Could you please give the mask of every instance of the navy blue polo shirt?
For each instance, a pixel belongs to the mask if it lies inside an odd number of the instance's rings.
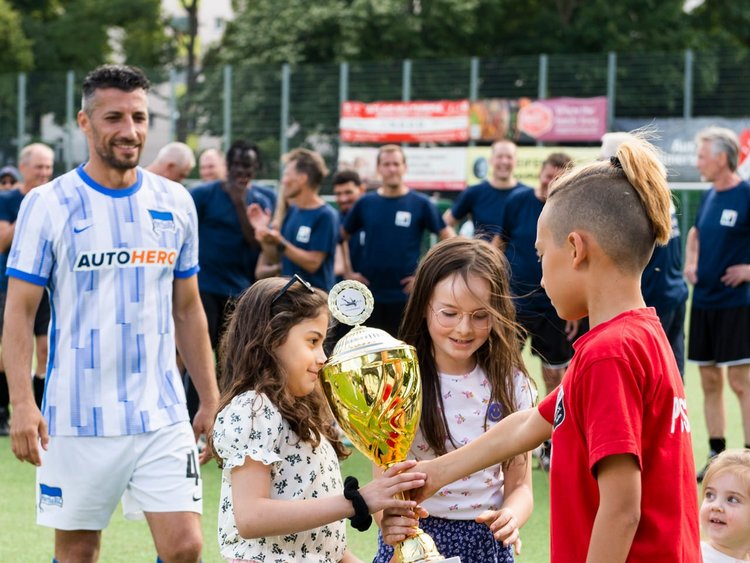
[[[486,180],[480,183],[469,187],[458,196],[451,209],[451,213],[456,220],[460,221],[469,213],[475,226],[475,235],[491,240],[495,235],[501,234],[500,224],[503,220],[505,205],[511,194],[518,190],[534,191],[528,186],[519,182],[515,187],[508,189],[499,189],[492,186],[489,181]]]
[[[688,296],[688,288],[682,273],[683,260],[682,243],[677,216],[672,211],[672,230],[669,242],[664,246],[657,246],[642,275],[641,288],[646,305],[655,308],[659,314],[674,309],[686,301]]]
[[[391,303],[406,302],[407,296],[400,281],[414,274],[421,252],[421,243],[424,232],[429,231],[436,234],[446,227],[433,201],[424,195],[410,190],[404,195],[397,197],[384,197],[373,191],[364,195],[357,201],[347,217],[344,226],[346,232],[352,235],[361,231],[365,233],[364,244],[359,272],[367,278],[376,302]]]
[[[198,186],[191,191],[196,208],[199,232],[199,254],[200,270],[198,276],[199,290],[206,292],[231,297],[237,296],[255,281],[255,269],[260,252],[260,245],[249,245],[243,235],[235,207],[229,196],[221,187],[221,180]],[[271,205],[267,198],[254,188],[246,191],[245,201],[248,206],[253,203],[257,203],[264,209],[271,211]]]
[[[307,251],[320,251],[327,254],[320,268],[315,273],[309,273],[291,261],[287,256],[283,255],[282,260],[282,275],[289,276],[297,274],[312,285],[328,292],[335,283],[334,270],[334,262],[336,247],[339,236],[339,225],[337,212],[326,203],[314,209],[301,209],[293,205],[288,210],[281,229],[281,233],[285,240],[297,247]]]
[[[698,232],[699,254],[697,273],[697,282],[694,287],[692,304],[696,307],[706,309],[713,309],[746,306],[750,305],[750,283],[746,282],[735,288],[728,287],[720,280],[729,266],[740,264],[750,264],[750,184],[742,181],[734,187],[728,190],[718,191],[712,188],[703,195],[698,211],[695,224]]]

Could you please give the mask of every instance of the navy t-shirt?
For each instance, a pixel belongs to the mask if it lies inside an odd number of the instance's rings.
[[[320,268],[312,274],[306,271],[291,261],[285,254],[282,258],[282,275],[289,276],[297,274],[312,285],[328,292],[335,283],[334,268],[335,251],[339,236],[339,225],[337,213],[328,204],[324,204],[319,207],[312,209],[301,209],[293,205],[289,207],[281,229],[281,233],[285,240],[297,247],[307,251],[318,251],[325,252],[326,256]]]
[[[456,220],[461,220],[469,213],[474,224],[474,231],[477,236],[490,239],[501,232],[500,224],[503,220],[504,210],[508,197],[517,190],[527,190],[534,191],[528,186],[519,182],[515,187],[508,189],[499,189],[492,186],[489,181],[485,180],[479,184],[471,186],[459,195],[451,209],[451,213]]]
[[[728,287],[720,280],[729,266],[740,264],[750,264],[750,184],[744,181],[729,190],[719,191],[712,188],[703,195],[696,218],[695,225],[698,231],[699,253],[697,273],[697,282],[694,287],[693,298],[693,306],[706,309],[715,309],[750,305],[750,283],[746,282],[735,288]]]
[[[658,314],[674,309],[686,301],[688,296],[688,288],[682,273],[682,244],[677,216],[672,211],[672,230],[669,242],[664,246],[657,246],[642,275],[641,284],[642,293],[647,306],[655,307]]]
[[[401,280],[414,274],[420,257],[422,237],[426,230],[437,234],[446,226],[433,202],[424,195],[410,190],[405,195],[397,197],[384,197],[375,192],[367,193],[359,199],[347,216],[344,227],[349,236],[364,230],[365,236],[361,265],[358,271],[368,279],[371,291],[376,302],[391,303],[406,302],[408,296],[403,290]]]
[[[237,296],[255,281],[255,269],[260,252],[260,246],[248,244],[244,238],[235,207],[229,196],[221,187],[221,180],[195,187],[191,192],[196,207],[199,232],[199,254],[200,270],[198,276],[199,287],[201,291],[229,297]],[[267,198],[253,187],[246,192],[245,200],[247,205],[257,203],[264,209],[271,211],[271,205]]]
[[[10,223],[15,223],[17,219],[20,206],[24,196],[19,189],[15,189],[5,192],[0,192],[0,221],[6,221]],[[6,264],[9,250],[0,254],[0,292],[7,292],[8,280],[6,274]]]
[[[361,230],[353,234],[352,234],[347,243],[348,247],[351,265],[354,272],[359,272],[362,264],[366,235],[364,230]],[[345,224],[348,213],[346,214],[339,214],[339,220],[341,225]]]
[[[515,190],[507,199],[502,219],[499,223],[506,246],[505,253],[510,265],[511,275],[510,281],[512,293],[516,296],[515,303],[519,314],[543,312],[554,309],[546,293],[541,287],[542,271],[535,247],[538,220],[544,205],[536,196],[533,189]]]

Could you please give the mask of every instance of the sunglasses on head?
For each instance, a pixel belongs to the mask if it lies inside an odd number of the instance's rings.
[[[315,291],[311,284],[305,280],[301,278],[298,274],[294,274],[289,280],[279,291],[271,301],[271,305],[275,304],[294,284],[298,282],[308,289],[310,293],[314,293]]]

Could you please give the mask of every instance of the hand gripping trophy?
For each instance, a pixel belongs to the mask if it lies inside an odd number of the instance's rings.
[[[405,460],[419,425],[422,400],[421,380],[415,349],[382,330],[360,326],[373,311],[373,296],[365,286],[357,281],[346,280],[335,285],[329,294],[329,307],[334,317],[342,323],[355,327],[340,340],[321,372],[323,388],[334,416],[344,433],[358,449],[383,469]],[[417,563],[437,561],[459,563],[459,558],[445,559],[439,554],[432,538],[417,527],[414,535],[399,543],[394,549],[395,561],[401,563]]]

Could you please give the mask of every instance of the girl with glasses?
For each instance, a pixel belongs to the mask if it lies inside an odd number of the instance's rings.
[[[507,261],[498,249],[485,241],[457,237],[441,242],[429,251],[417,269],[413,287],[400,329],[400,338],[417,349],[423,386],[423,406],[420,428],[411,448],[410,457],[419,460],[432,459],[459,448],[480,436],[506,415],[533,406],[535,394],[522,361],[509,285]],[[430,515],[420,520],[420,527],[432,537],[443,557],[460,557],[462,561],[513,562],[513,544],[520,551],[519,528],[528,520],[533,508],[530,456],[526,453],[473,474],[466,479],[449,484],[422,505]],[[381,523],[386,535],[380,537],[376,562],[388,562],[392,554],[391,545],[405,538],[413,521],[408,510],[385,510]]]

